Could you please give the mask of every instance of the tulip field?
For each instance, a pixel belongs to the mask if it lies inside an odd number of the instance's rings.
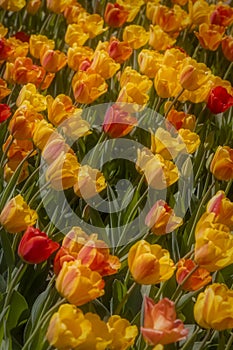
[[[0,350],[233,350],[233,56],[233,1],[178,0],[0,0]]]

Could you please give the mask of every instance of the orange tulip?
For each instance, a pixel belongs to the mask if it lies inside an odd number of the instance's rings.
[[[87,59],[91,60],[93,56],[93,49],[87,46],[79,46],[75,44],[73,44],[73,46],[68,48],[67,56],[67,60],[68,66],[72,69],[76,71],[78,71],[81,63],[85,60]]]
[[[178,111],[174,109],[171,109],[167,115],[166,120],[170,123],[178,130],[181,128],[186,129],[188,129],[192,131],[194,129],[196,121],[196,117],[194,115],[188,114],[182,111]],[[169,123],[167,126],[168,129],[170,129]]]
[[[42,50],[40,56],[40,62],[43,67],[49,72],[55,73],[62,69],[67,63],[67,59],[66,55],[62,52],[58,50],[53,50],[45,48],[43,49]]]
[[[157,235],[163,235],[170,232],[174,231],[177,228],[182,225],[183,221],[182,218],[176,216],[173,209],[169,206],[168,206],[166,202],[162,200],[158,200],[151,209],[147,215],[145,220],[145,224],[150,228],[151,228],[152,232]]]
[[[231,36],[225,36],[222,40],[222,44],[221,42],[222,47],[222,51],[226,59],[232,62],[233,60],[233,37]]]
[[[213,11],[210,15],[210,23],[226,27],[230,26],[233,22],[233,9],[228,4],[224,4],[220,3],[216,5]]]
[[[26,10],[29,14],[34,15],[37,13],[40,8],[42,4],[42,1],[40,0],[29,0],[26,6]]]
[[[116,3],[115,4],[109,3],[107,3],[104,14],[104,19],[107,24],[112,27],[117,28],[121,27],[127,20],[127,19],[129,12],[125,10],[125,8]]]
[[[226,225],[231,229],[233,229],[233,203],[228,199],[223,191],[218,191],[210,200],[208,203],[206,210],[207,213],[213,213],[215,214],[214,221],[216,223],[218,223]]]
[[[118,38],[112,37],[111,36],[110,42],[108,48],[108,53],[111,58],[115,60],[115,62],[122,64],[124,62],[131,56],[133,51],[129,44],[126,42],[122,41],[122,42],[117,39]]]
[[[212,279],[210,275],[210,272],[204,268],[198,267],[190,276],[185,282],[182,286],[182,290],[183,289],[187,291],[194,291],[199,289],[211,282]],[[177,264],[176,279],[178,284],[181,284],[182,282],[193,269],[197,266],[193,260],[189,259],[180,259]]]
[[[188,330],[184,328],[184,325],[182,321],[176,318],[175,304],[167,298],[162,299],[156,304],[152,299],[146,296],[144,303],[144,324],[141,328],[141,332],[146,342],[150,345],[155,345],[160,344],[164,345],[173,343],[186,338],[188,334]]]
[[[199,32],[195,32],[195,34],[199,41],[202,47],[205,49],[213,51],[217,50],[222,40],[225,30],[226,29],[222,26],[214,25],[215,24],[209,25],[206,23],[202,23],[199,27]]]
[[[6,81],[0,78],[0,100],[1,100],[10,94],[11,90],[7,88],[7,84]]]

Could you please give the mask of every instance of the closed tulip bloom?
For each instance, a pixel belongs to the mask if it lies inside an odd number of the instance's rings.
[[[39,35],[33,34],[30,37],[29,43],[30,53],[32,56],[38,59],[40,58],[41,51],[43,47],[47,47],[45,48],[49,49],[53,50],[55,46],[55,44],[54,40],[48,39],[48,37],[44,35],[38,34]]]
[[[105,115],[103,126],[103,131],[109,135],[110,137],[115,138],[122,137],[130,133],[137,124],[138,122],[136,118],[132,116],[126,111],[122,108],[116,104],[115,104],[108,108],[108,109]]]
[[[196,90],[206,83],[210,75],[210,71],[208,67],[203,63],[200,63],[196,61],[191,58],[188,58],[184,60],[184,63],[182,69],[181,67],[180,78],[180,83],[183,88],[191,91]]]
[[[43,119],[37,122],[36,121],[35,127],[33,133],[33,137],[32,137],[34,145],[37,147],[41,150],[43,150],[48,141],[52,135],[54,132],[55,134],[55,129],[52,124],[48,123],[46,120]]]
[[[6,104],[0,104],[0,123],[1,123],[8,119],[11,115],[11,108]]]
[[[74,186],[74,191],[76,195],[82,198],[87,199],[94,197],[96,195],[102,191],[107,187],[103,173],[98,170],[99,169],[94,169],[87,165],[82,165],[84,166],[80,166],[78,173],[77,181]]]
[[[126,22],[129,12],[125,10],[125,8],[116,3],[115,4],[109,3],[107,3],[104,14],[104,21],[110,26],[115,28],[119,28],[120,27]]]
[[[80,166],[78,162],[77,158],[74,154],[67,152],[61,152],[57,159],[52,162],[47,169],[46,174],[46,178],[51,184],[52,188],[53,188],[58,191],[62,191],[69,188],[73,187],[77,180],[78,171]]]
[[[227,146],[219,146],[216,151],[210,165],[210,170],[214,177],[218,179],[219,180],[228,181],[232,179],[233,179],[233,149]]]
[[[199,27],[199,32],[195,32],[195,34],[199,41],[202,47],[207,50],[216,51],[220,44],[222,40],[225,30],[226,29],[222,26],[216,25],[213,24],[209,25],[206,23],[202,23]]]
[[[191,131],[195,128],[196,118],[194,115],[188,114],[182,111],[178,111],[174,109],[171,109],[167,115],[166,120],[171,124],[178,130],[182,128],[183,129],[188,129]],[[169,123],[167,127],[169,130],[170,128]]]
[[[174,343],[178,341],[186,338],[188,334],[188,330],[184,326],[183,322],[179,319],[176,319],[176,313],[175,306],[174,302],[166,298],[161,299],[157,304],[150,298],[146,296],[144,300],[144,323],[142,328],[141,326],[141,332],[146,342],[150,345],[155,345],[160,344],[164,345]]]
[[[99,97],[107,92],[108,86],[103,77],[99,74],[94,73],[89,74],[83,71],[79,71],[81,72],[77,72],[73,78],[72,82],[72,86],[75,99],[78,103],[87,104],[89,104],[93,102]]]
[[[151,230],[154,234],[159,235],[163,235],[173,231],[182,225],[183,221],[182,218],[176,216],[174,210],[163,200],[158,200],[153,206],[147,215],[145,219],[145,223]]]
[[[209,213],[213,213],[215,214],[214,221],[216,223],[220,223],[226,225],[232,230],[233,228],[233,204],[226,196],[224,192],[225,191],[218,191],[209,201],[207,205],[206,212]]]
[[[72,44],[76,44],[79,46],[83,46],[85,43],[89,38],[89,34],[84,32],[83,27],[79,24],[74,23],[68,25],[67,28],[65,36],[65,42],[70,46],[74,45]]]
[[[62,268],[57,277],[56,284],[56,288],[60,294],[68,300],[72,304],[79,306],[87,303],[92,300],[96,299],[104,294],[104,282],[101,277],[99,273],[95,271],[91,271],[91,269],[86,266],[82,265],[79,260],[74,260],[76,261],[64,262]]]
[[[34,129],[37,122],[44,119],[43,118],[43,117],[40,113],[36,112],[32,105],[26,101],[15,111],[15,112],[10,121],[8,128],[11,134],[17,139],[31,139],[33,136]]]
[[[29,14],[34,15],[35,15],[40,8],[42,4],[42,1],[40,0],[29,0],[26,7],[26,10]]]
[[[63,15],[66,20],[67,24],[77,23],[79,14],[82,12],[85,12],[85,10],[82,6],[81,4],[72,1],[71,4],[66,4],[63,14]]]
[[[216,6],[212,13],[211,11],[210,18],[210,23],[213,24],[227,27],[231,25],[233,22],[233,9],[228,4],[224,4],[220,3],[216,5]]]
[[[215,223],[205,224],[205,222],[202,231],[196,231],[195,234],[196,238],[195,249],[195,260],[197,264],[211,272],[217,271],[231,264],[233,257],[233,237],[231,233],[229,228],[225,225]]]
[[[53,50],[45,48],[43,49],[42,50],[40,56],[40,62],[41,64],[48,72],[55,73],[62,69],[67,63],[67,59],[66,55],[62,52],[58,50]]]
[[[79,70],[79,67],[82,62],[87,59],[91,60],[94,52],[93,49],[87,46],[78,46],[77,44],[73,44],[73,46],[68,48],[67,55],[67,62],[69,67],[74,70],[77,71]]]
[[[233,106],[233,95],[228,93],[226,88],[222,86],[217,86],[212,89],[211,90],[208,97],[207,106],[212,113],[215,114],[222,113],[224,112],[232,106]]]
[[[233,37],[231,36],[225,36],[222,40],[221,45],[223,54],[227,60],[231,61],[232,63],[233,59]]]
[[[42,151],[42,156],[43,158],[47,163],[52,165],[60,156],[61,154],[68,153],[73,156],[74,156],[74,152],[73,151],[65,141],[65,139],[59,134],[58,134],[55,130],[53,134],[51,134],[51,135],[47,141],[47,142]]]
[[[115,62],[109,55],[105,50],[96,50],[93,56],[91,64],[87,71],[89,74],[92,73],[97,73],[106,80],[107,79],[111,78],[120,68],[120,64]]]
[[[188,291],[194,291],[198,290],[211,282],[212,280],[211,276],[209,271],[204,268],[198,267],[182,285],[182,289]],[[181,284],[183,281],[192,270],[197,266],[193,260],[189,259],[180,259],[177,264],[176,279],[178,284]]]
[[[3,227],[9,232],[11,233],[15,233],[20,232],[24,230],[29,226],[34,225],[38,217],[37,213],[28,206],[21,195],[17,195],[17,196],[11,199],[5,206],[2,211],[0,215],[0,222]]]
[[[212,328],[216,330],[220,331],[233,328],[233,291],[229,289],[225,284],[215,283],[205,288],[204,292],[200,293],[197,298],[196,302],[194,306],[194,317],[197,323],[202,327],[208,329]]]
[[[46,337],[50,345],[55,347],[60,350],[65,350],[69,348],[74,348],[78,346],[83,343],[87,339],[91,332],[92,327],[90,322],[86,319],[81,310],[75,307],[75,305],[64,304],[59,307],[58,311],[54,313],[50,320],[46,335]]]
[[[155,77],[154,82],[154,86],[157,93],[160,97],[165,98],[173,97],[177,95],[180,91],[182,87],[179,83],[177,71],[176,69],[172,67],[168,67],[164,65],[162,65],[160,69],[158,71]]]
[[[129,42],[120,41],[116,38],[115,37],[111,37],[110,42],[108,48],[108,53],[111,58],[115,60],[114,61],[121,64],[127,60],[132,54],[133,50],[128,43]]]
[[[48,238],[47,234],[33,227],[28,227],[20,241],[18,248],[18,254],[22,260],[23,260],[27,263],[32,264],[38,264],[46,260],[59,248],[59,244]]]
[[[174,272],[175,268],[174,262],[170,259],[170,255],[168,250],[164,249],[159,245],[156,244],[152,245],[144,240],[140,240],[131,247],[128,254],[128,263],[129,269],[134,279],[137,283],[146,285],[151,284],[156,284],[167,280],[171,278]]]
[[[154,50],[142,49],[138,56],[138,62],[140,70],[141,73],[144,74],[150,78],[154,78],[156,75],[156,74],[161,66],[163,58],[163,55],[158,52]]]
[[[90,128],[90,124],[85,120],[81,118],[81,114],[82,110],[80,109],[76,109],[73,115],[71,116],[63,122],[61,126],[62,130],[66,136],[71,138],[72,140],[76,141],[81,137],[91,134]]]
[[[46,97],[48,109],[48,119],[53,125],[58,126],[72,115],[73,115],[75,111],[77,111],[70,97],[64,94],[60,94],[53,98],[52,96],[48,95]]]
[[[200,138],[198,134],[189,130],[190,129],[186,129],[180,128],[182,129],[179,129],[178,133],[185,145],[188,153],[191,154],[195,152],[199,146],[201,142]]]
[[[190,18],[192,23],[198,25],[199,25],[202,23],[209,23],[209,14],[211,10],[211,8],[207,1],[203,0],[198,0],[193,3],[191,0],[188,4]]]
[[[155,50],[159,51],[163,51],[167,49],[169,47],[175,44],[176,40],[168,34],[162,30],[162,28],[158,25],[150,25],[149,38],[149,45]]]
[[[123,33],[123,40],[129,43],[130,47],[134,49],[138,49],[143,46],[148,42],[149,38],[149,34],[142,26],[138,25],[130,25],[126,27],[125,26]]]
[[[26,1],[24,0],[0,0],[0,6],[5,10],[16,12],[21,10],[26,4]]]
[[[46,0],[46,3],[47,9],[55,13],[59,14],[63,12],[67,6],[71,5],[73,2],[73,0]]]
[[[131,325],[129,321],[127,319],[123,318],[122,318],[118,315],[112,315],[108,320],[107,325],[110,333],[112,337],[112,342],[109,348],[113,350],[125,350],[134,345],[135,339],[138,333],[138,330],[136,325]]]

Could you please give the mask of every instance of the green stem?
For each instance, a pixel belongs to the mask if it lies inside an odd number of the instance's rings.
[[[230,337],[231,338],[229,338],[225,348],[225,350],[230,350],[231,348],[231,346],[233,342],[233,334],[232,332]]]
[[[233,180],[230,180],[227,184],[225,191],[226,196],[227,196],[230,190]]]
[[[32,205],[34,201],[41,192],[43,190],[49,187],[50,185],[49,181],[48,183],[47,181],[44,185],[39,188],[39,189],[30,200],[28,204],[30,206]]]
[[[66,300],[67,299],[63,298],[60,300],[50,309],[48,311],[41,319],[40,322],[38,322],[36,327],[35,327],[33,332],[32,332],[30,336],[25,343],[22,349],[20,350],[25,350],[29,349],[28,347],[33,339],[33,338],[37,333],[48,321],[51,315],[52,314],[56,311],[59,306],[63,304]]]
[[[123,307],[128,299],[130,295],[137,285],[137,284],[135,281],[130,287],[124,296],[122,300],[118,305],[114,313],[114,314],[119,315]]]
[[[225,80],[232,69],[233,67],[233,61],[229,64],[228,68],[223,77],[223,80]]]
[[[205,336],[201,343],[197,349],[197,350],[201,350],[205,348],[204,347],[208,340],[211,335],[212,330],[210,329],[209,328],[206,332]]]
[[[185,90],[183,87],[174,99],[170,105],[167,111],[166,110],[165,118],[166,118],[168,114],[179,98],[183,93]]]
[[[199,326],[194,332],[191,337],[187,340],[180,350],[187,350],[191,349],[190,346],[195,339],[197,334],[199,331]]]
[[[14,289],[20,280],[22,276],[26,270],[28,265],[23,263],[22,263],[18,269],[12,280],[9,285],[6,296],[3,308],[4,309],[9,305]]]

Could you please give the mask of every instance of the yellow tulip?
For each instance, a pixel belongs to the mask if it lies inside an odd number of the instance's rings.
[[[229,180],[233,179],[233,149],[228,146],[219,146],[216,151],[210,165],[210,170],[213,175],[219,180],[229,181]]]
[[[24,230],[29,226],[33,226],[35,223],[38,217],[37,213],[28,206],[21,195],[17,195],[17,196],[11,199],[5,206],[2,211],[0,215],[0,222],[3,227],[9,232],[11,233],[15,233],[20,232]]]
[[[229,289],[225,284],[215,283],[205,288],[204,292],[200,293],[194,306],[194,317],[197,323],[202,327],[208,329],[212,328],[216,330],[220,331],[233,328],[233,291]]]
[[[51,135],[55,133],[55,129],[52,124],[48,123],[46,120],[42,119],[35,124],[35,127],[33,133],[33,137],[32,137],[34,145],[37,147],[41,150],[43,150],[43,149],[51,136]]]
[[[93,56],[91,65],[90,66],[87,70],[88,74],[93,73],[97,73],[103,77],[104,79],[108,79],[112,77],[120,68],[120,64],[115,62],[109,55],[106,51],[102,50],[96,50]]]
[[[153,49],[160,51],[164,51],[165,50],[170,46],[174,45],[176,41],[176,39],[175,39],[167,34],[167,33],[163,31],[159,25],[150,25],[149,38],[149,45],[153,47]]]
[[[112,342],[109,348],[113,350],[125,350],[134,345],[135,339],[138,333],[138,330],[136,325],[131,325],[129,321],[117,315],[112,315],[108,320],[107,325],[110,333],[112,337]]]
[[[73,44],[73,46],[68,48],[67,55],[67,60],[68,66],[72,69],[76,71],[80,70],[79,69],[80,64],[86,59],[87,59],[91,60],[94,52],[93,49],[87,46],[78,46],[77,44]]]
[[[158,71],[155,77],[154,82],[154,86],[157,93],[160,97],[165,98],[173,97],[177,95],[181,90],[182,88],[180,84],[179,84],[177,71],[176,69],[172,67],[168,67],[164,65],[162,65],[160,69]]]
[[[212,24],[202,23],[199,27],[199,32],[194,32],[200,43],[203,48],[208,50],[215,51],[216,51],[220,44],[222,40],[223,36],[225,32],[225,27],[217,25]]]
[[[201,142],[200,138],[198,134],[194,132],[192,132],[188,129],[184,129],[182,128],[178,130],[178,133],[185,145],[188,153],[191,154],[195,152],[199,146]]]
[[[152,85],[152,83],[150,79],[147,76],[143,75],[142,75],[135,70],[133,69],[129,66],[127,66],[124,70],[120,78],[120,85],[122,89],[127,83],[131,83],[135,85],[136,86],[138,86],[142,93],[148,93]]]
[[[16,101],[16,106],[18,107],[24,103],[24,101],[28,101],[29,102],[31,106],[33,106],[36,111],[39,112],[43,111],[47,109],[47,106],[46,97],[38,93],[35,85],[31,83],[27,83],[29,84],[24,85],[20,91]]]
[[[109,28],[105,27],[107,28],[103,28],[104,22],[103,18],[98,14],[90,14],[84,11],[81,11],[78,17],[78,26],[79,24],[82,28],[84,33],[88,34],[89,38],[93,38],[101,34]]]
[[[123,9],[126,10],[128,12],[127,21],[128,22],[133,22],[135,18],[139,12],[141,7],[144,3],[144,1],[142,0],[116,0],[116,3],[125,8]]]
[[[190,90],[191,91],[196,90],[199,88],[208,81],[209,78],[211,73],[210,69],[203,63],[200,63],[191,58],[188,58],[183,61],[183,67],[181,68],[180,77],[180,83],[184,89]]]
[[[48,49],[54,49],[55,45],[55,44],[54,40],[48,39],[47,36],[39,34],[38,35],[34,34],[33,33],[30,37],[29,43],[30,53],[32,56],[39,59],[41,51],[44,46]]]
[[[51,184],[51,188],[52,186],[55,190],[62,191],[69,188],[73,187],[77,180],[77,177],[79,168],[79,164],[77,160],[77,157],[71,153],[67,152],[58,152],[60,153],[56,160],[53,161],[47,169],[46,172],[46,178]]]
[[[70,97],[64,94],[59,94],[54,99],[51,95],[46,96],[47,103],[48,109],[48,119],[53,125],[57,126],[59,125],[71,116],[77,110],[74,106],[72,101]]]
[[[74,45],[72,44],[76,44],[79,46],[83,46],[85,43],[89,38],[89,34],[84,32],[84,31],[81,25],[79,24],[74,23],[68,25],[67,28],[65,36],[65,42],[70,46]]]
[[[56,284],[56,288],[60,294],[68,300],[72,304],[77,306],[85,304],[92,300],[96,299],[104,294],[104,282],[101,277],[99,273],[95,271],[91,271],[87,266],[81,265],[80,260],[74,260],[76,261],[64,262],[60,271],[57,277]]]
[[[130,47],[134,48],[132,49],[137,49],[143,46],[148,42],[149,38],[149,34],[142,26],[136,25],[129,25],[124,28],[123,36],[123,40],[129,43]]]
[[[0,0],[0,6],[5,10],[16,12],[21,10],[26,4],[26,1],[24,0]]]
[[[46,337],[50,345],[55,347],[60,350],[65,349],[72,348],[76,347],[86,341],[86,339],[90,336],[91,330],[91,324],[84,316],[82,310],[78,309],[74,305],[66,304],[61,305],[56,313],[54,313],[50,320],[46,335]]]
[[[158,52],[154,50],[142,49],[138,56],[138,60],[139,68],[141,73],[144,74],[150,78],[154,78],[155,77],[157,72],[161,66],[163,58],[163,55]]]
[[[175,268],[174,262],[170,259],[170,255],[168,250],[164,249],[159,245],[156,244],[152,245],[144,240],[140,240],[131,247],[128,254],[128,261],[129,269],[135,281],[140,284],[156,284],[169,279],[173,275]]]

